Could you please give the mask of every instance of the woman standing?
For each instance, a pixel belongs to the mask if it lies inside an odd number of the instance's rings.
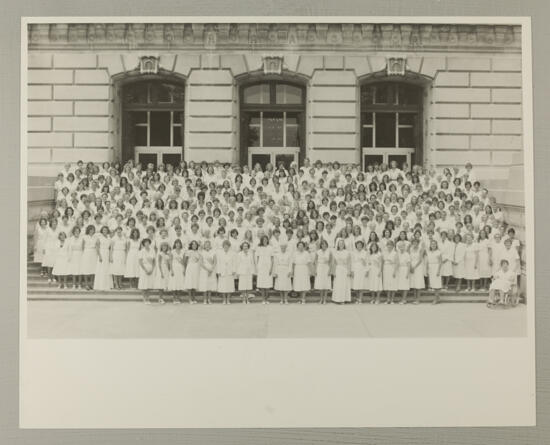
[[[332,289],[330,269],[331,268],[332,256],[328,243],[325,239],[322,239],[320,243],[320,249],[316,252],[314,262],[315,277],[314,284],[314,288],[320,291],[321,297],[320,304],[326,304],[328,291]]]
[[[211,247],[211,242],[208,240],[204,240],[203,249],[200,253],[200,270],[199,275],[198,290],[204,293],[203,300],[203,304],[211,304],[211,293],[216,291],[218,286],[216,271],[216,256]]]
[[[145,304],[150,304],[149,295],[150,291],[154,289],[155,284],[154,279],[154,274],[156,259],[156,255],[153,248],[151,246],[151,240],[148,238],[144,238],[141,242],[141,249],[138,255],[139,272],[138,289],[143,290],[143,300]]]
[[[293,269],[292,273],[293,279],[293,290],[299,294],[301,298],[301,304],[306,304],[306,292],[311,291],[310,274],[310,261],[311,257],[309,252],[305,250],[305,245],[303,241],[299,241],[296,245],[296,249],[293,260]]]
[[[372,293],[371,303],[376,304],[380,304],[380,295],[383,288],[382,274],[383,258],[377,243],[371,243],[369,248],[368,267],[369,272],[368,273],[367,287]]]
[[[189,248],[185,255],[185,270],[184,289],[189,291],[189,300],[190,304],[196,304],[196,301],[194,293],[198,288],[199,275],[200,269],[200,255],[198,251],[198,241],[194,240],[189,243]]]
[[[139,273],[139,268],[138,257],[140,245],[140,234],[139,229],[133,228],[130,232],[126,247],[127,255],[125,264],[124,277],[130,279],[130,286],[135,289],[137,289]]]
[[[100,234],[96,240],[97,263],[96,265],[94,283],[94,290],[110,290],[112,287],[112,278],[110,272],[110,258],[111,242],[109,229],[107,226],[103,226],[100,230]]]
[[[345,249],[345,240],[341,238],[336,242],[336,250],[333,255],[334,282],[332,296],[332,301],[339,304],[349,302],[351,302],[351,278],[352,274],[351,263],[351,253]]]
[[[257,267],[257,281],[256,286],[261,292],[263,299],[263,304],[269,304],[269,298],[268,294],[269,290],[273,288],[273,248],[269,244],[269,238],[265,235],[260,238],[260,244],[255,252],[255,260]]]
[[[115,234],[111,241],[110,254],[110,272],[113,277],[114,288],[120,290],[122,287],[122,278],[125,272],[125,268],[127,248],[127,241],[123,233],[123,228],[119,225],[115,230]]]
[[[88,290],[92,290],[98,254],[97,255],[95,229],[94,225],[88,225],[83,238],[83,251],[80,266],[80,272],[83,280],[82,285]]]

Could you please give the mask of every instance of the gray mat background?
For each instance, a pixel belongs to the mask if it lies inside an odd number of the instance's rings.
[[[546,0],[414,0],[371,0],[367,1],[341,0],[230,0],[226,1],[194,0],[51,0],[44,2],[37,0],[1,0],[0,5],[0,127],[2,158],[0,170],[0,207],[4,214],[0,219],[3,238],[4,254],[0,256],[0,270],[3,286],[0,299],[0,444],[49,444],[62,445],[107,444],[252,444],[307,444],[311,443],[358,444],[456,445],[475,444],[550,444],[550,329],[550,304],[545,286],[550,270],[546,246],[549,238],[544,221],[550,219],[550,206],[546,205],[550,164],[550,84],[550,2]],[[533,58],[535,164],[536,276],[537,396],[537,428],[431,428],[307,429],[189,430],[18,430],[19,319],[18,306],[18,261],[19,203],[25,205],[25,197],[20,196],[19,131],[20,91],[20,16],[137,16],[252,15],[295,16],[326,15],[357,16],[379,15],[394,16],[493,16],[532,16]]]

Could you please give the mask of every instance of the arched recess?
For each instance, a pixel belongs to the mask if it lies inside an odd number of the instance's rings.
[[[370,164],[396,162],[401,169],[404,163],[410,168],[413,164],[423,165],[424,161],[424,146],[425,142],[424,131],[427,92],[432,82],[431,78],[414,72],[408,71],[401,75],[389,75],[385,69],[359,78],[360,96],[361,162],[364,169]]]
[[[306,142],[306,110],[308,77],[282,69],[281,74],[266,74],[262,71],[251,72],[235,77],[239,93],[239,121],[240,146],[239,151],[240,163],[252,166],[259,162],[264,167],[268,162],[276,166],[282,163],[288,168],[291,162],[295,161],[301,164],[305,156]]]
[[[183,159],[185,110],[186,80],[184,76],[160,68],[156,73],[143,74],[138,70],[118,74],[113,77],[113,81],[120,126],[119,150],[118,154],[121,162],[125,162],[131,159],[137,162],[158,164],[162,163],[176,165]]]

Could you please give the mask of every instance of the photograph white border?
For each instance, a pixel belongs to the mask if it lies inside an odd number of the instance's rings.
[[[275,17],[218,17],[22,17],[21,41],[21,195],[27,198],[27,25],[33,23],[154,23],[295,22],[330,23],[430,23],[513,24],[522,26],[523,130],[525,183],[527,336],[522,338],[348,339],[76,340],[32,340],[27,338],[26,238],[27,206],[21,205],[20,261],[20,427],[25,428],[133,428],[230,427],[473,426],[535,425],[535,334],[533,142],[531,23],[530,17],[368,17]]]

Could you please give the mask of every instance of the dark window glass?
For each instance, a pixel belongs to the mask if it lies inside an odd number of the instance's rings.
[[[382,164],[383,160],[383,156],[381,155],[364,155],[364,167],[365,171],[368,165],[374,165],[378,164],[378,165]]]
[[[172,98],[171,89],[174,88],[170,85],[160,84],[152,84],[151,97],[153,103],[170,103]]]
[[[147,146],[147,127],[145,126],[138,126],[134,127],[134,146]]]
[[[363,127],[362,132],[362,146],[365,147],[373,147],[373,128],[371,127]]]
[[[258,163],[264,168],[270,161],[270,155],[268,154],[252,154],[251,156],[251,160],[252,166],[254,166]]]
[[[376,147],[396,147],[396,117],[395,113],[376,113]]]
[[[375,87],[366,85],[361,88],[361,101],[362,105],[372,105],[374,101],[374,88]]]
[[[300,147],[299,138],[299,115],[296,113],[286,113],[286,147]]]
[[[369,112],[367,113],[363,113],[363,124],[368,125],[372,125],[373,123],[373,113]]]
[[[148,100],[148,84],[139,83],[137,84],[130,84],[124,87],[124,98],[125,102],[132,104],[147,104]]]
[[[174,154],[176,153],[166,154],[166,153],[162,155],[162,161],[164,165],[170,164],[175,167],[180,164],[181,158],[181,154]]]
[[[260,146],[260,112],[256,113],[247,115],[248,125],[247,123],[248,129],[247,138],[248,136],[247,145],[249,147],[255,147]]]
[[[283,128],[284,122],[283,117],[283,113],[277,112],[264,112],[263,117],[263,147],[282,147],[284,142],[283,139]]]
[[[276,104],[302,104],[302,89],[298,87],[286,84],[276,84]]]
[[[414,125],[415,123],[416,118],[416,114],[410,113],[399,113],[399,124],[402,125]]]
[[[414,133],[414,129],[412,128],[400,128],[399,131],[399,147],[406,148],[416,148]]]
[[[150,116],[150,146],[170,146],[170,112],[151,111]]]
[[[182,139],[182,127],[180,126],[174,126],[173,129],[173,146],[175,147],[179,147],[183,146]]]
[[[282,164],[287,170],[290,166],[290,164],[295,160],[294,155],[276,155],[275,158],[275,167],[279,168],[278,167]]]
[[[157,163],[157,154],[153,153],[154,154],[148,153],[142,153],[138,155],[138,162],[142,164],[144,168],[148,165],[146,164],[152,163],[155,167],[156,169]]]
[[[398,88],[399,94],[399,104],[406,105],[419,105],[422,99],[421,88],[417,87],[413,85],[405,85],[401,84]]]
[[[249,104],[270,104],[270,84],[257,84],[245,88],[243,94],[244,103]]]
[[[395,86],[394,84],[382,83],[376,85],[375,90],[375,104],[395,104],[395,93],[394,95]]]
[[[182,121],[182,112],[176,111],[174,112],[173,113],[173,122],[176,123],[181,123]]]
[[[143,111],[144,112],[141,111],[137,112],[132,112],[132,118],[135,124],[140,123],[147,124],[147,112]]]

